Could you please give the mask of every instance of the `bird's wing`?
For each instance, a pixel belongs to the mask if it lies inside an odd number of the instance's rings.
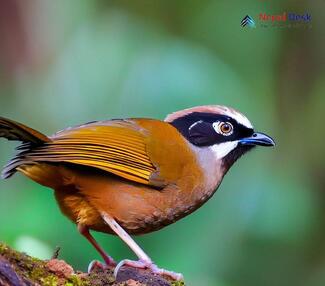
[[[150,181],[150,177],[156,170],[149,157],[146,150],[146,130],[141,127],[131,120],[109,120],[90,123],[61,131],[50,137],[51,141],[30,150],[25,155],[25,160],[49,162],[64,162],[82,165],[99,169],[109,172],[129,180],[140,183],[150,185],[156,185]]]

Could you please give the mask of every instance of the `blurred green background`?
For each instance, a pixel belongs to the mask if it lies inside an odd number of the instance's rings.
[[[151,117],[163,119],[170,112],[197,105],[222,104],[237,108],[249,117],[257,129],[273,136],[277,143],[276,149],[258,149],[241,159],[230,171],[216,195],[199,210],[182,220],[158,232],[136,238],[159,266],[183,273],[188,285],[212,286],[325,285],[325,251],[324,126],[325,88],[324,57],[325,43],[323,18],[325,1],[289,1],[263,0],[235,1],[98,1],[2,0],[0,4],[0,115],[20,121],[49,135],[62,128],[93,120],[128,117]],[[90,260],[99,258],[92,246],[77,232],[76,227],[60,213],[51,191],[18,174],[11,179],[0,183],[0,239],[14,247],[42,258],[49,258],[57,245],[61,246],[61,257],[78,269],[85,270]],[[285,11],[312,14],[312,23],[306,27],[285,28],[271,27],[242,28],[239,22],[248,13],[258,22],[258,13],[277,14]],[[95,233],[95,237],[115,259],[135,258],[121,240],[109,235]],[[0,162],[3,166],[12,157],[15,142],[0,141]]]

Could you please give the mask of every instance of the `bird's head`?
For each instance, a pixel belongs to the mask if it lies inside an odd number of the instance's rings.
[[[238,158],[251,149],[256,146],[274,146],[275,144],[272,138],[260,132],[255,132],[253,127],[249,120],[241,113],[231,108],[217,105],[211,105],[207,106],[199,106],[175,112],[167,116],[165,120],[171,124],[192,144],[200,148],[209,148],[212,152],[216,160],[221,160],[227,171]]]

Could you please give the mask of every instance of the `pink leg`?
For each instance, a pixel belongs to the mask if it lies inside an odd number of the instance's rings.
[[[116,264],[116,263],[100,246],[91,234],[90,235],[89,229],[87,226],[80,224],[78,224],[78,229],[80,233],[81,234],[92,244],[102,257],[104,260],[107,266],[115,266]]]
[[[117,276],[118,272],[122,266],[129,266],[137,268],[149,269],[155,274],[167,276],[174,280],[183,280],[183,274],[173,272],[158,268],[152,261],[148,255],[143,251],[129,235],[116,221],[113,217],[106,213],[101,213],[104,220],[111,228],[134,252],[138,256],[139,260],[137,261],[127,260],[122,260],[116,267],[114,271],[115,278]]]

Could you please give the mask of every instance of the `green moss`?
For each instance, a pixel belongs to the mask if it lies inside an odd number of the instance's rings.
[[[90,284],[87,281],[83,280],[80,276],[76,275],[71,275],[68,279],[68,280],[65,285],[66,286],[87,286]]]
[[[50,273],[49,272],[44,266],[42,263],[38,263],[38,265],[36,264],[33,265],[31,271],[28,273],[27,274],[28,278],[35,282],[39,282],[42,284],[40,285],[51,286],[57,286],[58,284],[58,278],[54,275]]]
[[[42,285],[47,286],[57,286],[58,284],[58,278],[52,275],[48,276],[44,278],[41,278],[40,280],[42,284]]]
[[[14,250],[10,249],[6,244],[0,243],[0,254],[7,259],[14,265],[16,265],[15,269],[18,275],[25,277],[34,282],[38,282],[42,285],[49,286],[58,286],[58,278],[48,271],[45,266],[45,262],[40,260],[36,258],[31,257],[23,253],[20,253]]]
[[[171,286],[185,286],[185,282],[183,281],[173,281],[172,283],[171,281]]]
[[[7,246],[5,244],[1,243],[0,244],[0,254],[3,254],[6,250]]]

